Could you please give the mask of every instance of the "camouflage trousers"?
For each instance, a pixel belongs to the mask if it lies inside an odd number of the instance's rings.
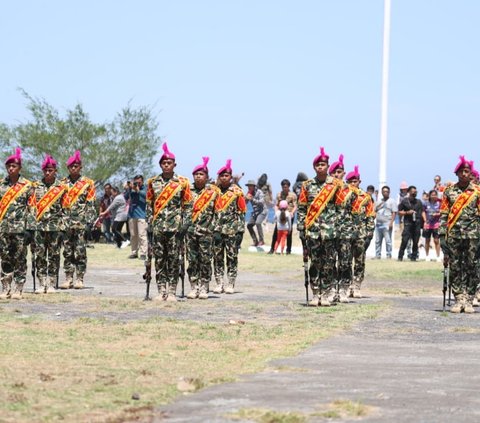
[[[348,289],[351,282],[352,276],[352,241],[349,239],[336,239],[335,242],[337,260],[336,279],[338,283],[340,289]]]
[[[6,274],[13,272],[13,279],[16,284],[24,284],[26,279],[27,265],[27,247],[25,243],[25,235],[22,233],[0,233],[0,253],[2,277]]]
[[[456,296],[461,294],[474,295],[476,290],[478,270],[476,255],[478,244],[478,239],[450,239],[448,241],[448,245],[452,253],[450,256],[450,281],[453,294]]]
[[[66,230],[63,244],[64,248],[63,254],[64,258],[64,272],[68,275],[73,275],[76,270],[76,275],[80,277],[85,274],[87,266],[87,257],[86,246],[85,229],[70,228]]]
[[[365,249],[366,239],[364,238],[356,238],[352,240],[352,250],[353,272],[353,280],[360,284],[364,279],[365,270],[366,248]]]
[[[155,263],[156,281],[159,292],[163,293],[168,288],[170,292],[174,293],[178,282],[180,265],[180,250],[181,242],[176,236],[176,232],[160,232],[153,234],[152,247],[153,255],[155,259]]]
[[[236,236],[221,234],[221,240],[214,240],[213,245],[214,271],[215,280],[217,284],[222,282],[223,280],[225,269],[225,260],[226,262],[228,282],[235,285],[235,283],[238,271],[238,244]]]
[[[329,240],[313,239],[307,237],[306,241],[309,257],[311,261],[309,269],[310,282],[311,290],[323,293],[327,292],[334,286],[336,273],[335,266],[336,253],[335,244],[335,240]]]
[[[62,233],[58,231],[35,231],[34,236],[34,248],[35,258],[36,274],[38,278],[44,278],[48,276],[52,277],[56,277],[59,271],[60,261]]]
[[[213,239],[212,235],[201,235],[187,234],[187,241],[188,263],[188,269],[187,271],[190,282],[192,286],[201,282],[208,283],[210,282],[212,274],[212,266],[213,248],[212,250]]]

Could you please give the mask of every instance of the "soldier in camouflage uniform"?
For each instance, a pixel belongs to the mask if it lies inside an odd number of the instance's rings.
[[[338,161],[333,163],[329,169],[330,175],[342,182],[342,188],[338,190],[335,198],[335,202],[337,209],[337,219],[338,217],[337,228],[338,228],[336,241],[337,265],[336,273],[337,283],[337,288],[336,292],[332,290],[329,301],[338,301],[342,303],[348,303],[349,288],[352,276],[352,241],[354,230],[354,226],[352,208],[357,196],[356,190],[343,181],[345,175],[343,155],[340,155]]]
[[[35,264],[38,283],[35,293],[54,293],[59,270],[61,246],[65,229],[64,212],[62,204],[68,188],[56,179],[57,163],[51,156],[47,155],[41,166],[44,177],[40,181],[34,182],[31,196],[29,202],[29,208],[31,216],[29,220],[28,229],[34,231],[34,244]]]
[[[217,218],[213,236],[214,240],[213,248],[214,254],[214,273],[216,285],[213,292],[219,294],[223,292],[229,294],[233,294],[238,270],[238,237],[245,225],[245,220],[246,204],[243,192],[237,185],[232,183],[232,175],[231,160],[227,160],[226,165],[221,168],[218,172],[218,176],[219,192],[216,201],[215,206]],[[226,257],[226,262],[228,282],[224,286],[225,255]]]
[[[193,199],[192,223],[188,230],[187,235],[188,269],[187,271],[191,285],[191,291],[186,297],[190,299],[208,299],[208,289],[212,274],[213,242],[213,232],[216,222],[216,216],[215,203],[219,190],[215,185],[208,183],[209,178],[208,173],[208,157],[203,157],[203,164],[196,166],[192,172],[194,181],[191,187],[191,191]]]
[[[21,150],[17,148],[15,154],[11,155],[5,162],[8,176],[0,181],[0,247],[2,291],[0,299],[21,299],[26,276],[27,265],[26,258],[27,253],[26,224],[28,217],[27,206],[32,186],[31,182],[20,175],[21,167]],[[12,291],[12,285],[13,281],[15,284]]]
[[[313,167],[316,173],[316,177],[303,182],[298,201],[298,219],[297,228],[301,239],[305,241],[311,263],[309,269],[310,283],[313,294],[309,306],[330,306],[329,294],[335,283],[335,240],[337,236],[337,230],[338,220],[335,199],[337,193],[342,187],[342,182],[328,175],[329,157],[321,146],[320,153],[313,161]]]
[[[152,236],[152,249],[155,259],[156,281],[159,294],[154,300],[176,302],[176,289],[179,276],[179,265],[180,245],[191,223],[192,203],[189,178],[177,175],[174,171],[176,164],[174,154],[168,150],[167,144],[163,143],[162,147],[164,152],[160,159],[159,163],[162,170],[161,174],[149,179],[147,183],[146,210],[146,217]]]
[[[62,179],[61,183],[67,187],[67,192],[64,198],[63,204],[65,213],[65,219],[66,227],[64,241],[64,270],[66,277],[66,281],[59,287],[62,289],[67,289],[71,288],[82,289],[84,285],[84,276],[87,266],[86,239],[85,234],[87,227],[95,221],[97,214],[95,203],[95,185],[93,180],[81,175],[82,163],[80,152],[77,150],[67,161],[67,165],[69,176]],[[74,282],[74,273],[76,277]]]
[[[476,289],[477,267],[476,263],[479,243],[480,192],[470,180],[472,162],[467,161],[464,156],[460,156],[460,160],[454,171],[458,178],[458,182],[446,188],[443,194],[440,210],[440,226],[439,230],[440,242],[445,258],[450,267],[450,282],[456,302],[451,308],[451,313],[474,313],[473,300]]]
[[[375,213],[373,199],[368,193],[359,188],[361,182],[358,170],[358,166],[355,166],[354,170],[348,174],[346,178],[349,185],[356,191],[357,197],[352,206],[352,210],[355,230],[352,241],[353,271],[353,275],[350,286],[349,296],[355,298],[362,298],[361,291],[361,284],[364,280],[365,266],[366,250],[373,236],[375,225]]]

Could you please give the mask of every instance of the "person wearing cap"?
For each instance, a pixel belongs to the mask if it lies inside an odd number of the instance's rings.
[[[472,167],[472,163],[466,160],[464,156],[460,156],[460,160],[453,171],[459,180],[454,184],[449,186],[444,190],[440,210],[440,225],[439,230],[440,242],[445,258],[445,264],[450,266],[450,282],[456,303],[449,309],[453,313],[474,313],[473,300],[476,293],[478,252],[480,227],[479,217],[480,211],[480,192],[470,180]]]
[[[251,204],[252,210],[247,226],[249,232],[253,242],[253,246],[264,246],[264,238],[262,225],[266,218],[268,210],[266,204],[264,191],[257,188],[257,183],[253,180],[249,180],[245,185],[247,186],[248,190],[245,196],[246,202]],[[254,227],[257,227],[258,238],[255,232]]]
[[[239,249],[238,236],[244,232],[246,207],[245,198],[242,189],[237,185],[232,182],[232,174],[231,161],[229,158],[225,165],[220,168],[217,173],[219,190],[215,204],[215,210],[217,215],[213,238],[214,268],[215,286],[213,292],[217,294],[221,293],[232,294],[235,292],[235,286],[238,270],[238,253]],[[225,265],[227,273],[227,283],[224,283]]]
[[[82,170],[82,160],[80,151],[78,149],[66,162],[69,175],[61,180],[62,184],[67,185],[67,193],[64,197],[63,205],[65,210],[66,227],[63,244],[64,248],[64,263],[65,281],[59,287],[62,289],[82,289],[84,286],[84,278],[87,268],[86,235],[86,231],[89,225],[93,223],[97,217],[97,211],[95,205],[96,194],[95,185],[93,180],[81,174]]]
[[[399,250],[398,257],[399,262],[403,260],[404,253],[408,243],[411,239],[412,245],[412,251],[409,256],[411,261],[416,261],[418,258],[418,245],[421,234],[422,222],[423,204],[421,200],[417,199],[417,188],[413,185],[408,188],[408,195],[403,199],[398,208],[398,213],[403,219],[403,225],[402,238]]]
[[[0,180],[0,250],[2,291],[0,299],[21,299],[26,278],[27,264],[26,258],[27,254],[27,240],[28,200],[31,193],[32,183],[21,175],[22,161],[20,148],[16,148],[15,153],[7,158],[5,164],[8,176]]]
[[[62,241],[65,229],[65,213],[63,205],[64,199],[68,189],[61,181],[57,180],[57,161],[47,154],[41,166],[43,175],[42,179],[33,183],[33,189],[29,201],[29,211],[31,215],[27,228],[34,231],[34,252],[36,273],[38,284],[35,291],[36,294],[49,293],[55,293],[55,287],[58,279]]]
[[[342,186],[341,181],[328,175],[329,163],[329,157],[321,146],[320,153],[313,159],[313,167],[317,176],[303,183],[298,201],[298,215],[297,230],[308,251],[310,261],[309,276],[313,296],[309,304],[311,306],[330,306],[329,295],[335,283],[335,239],[337,235],[338,220],[335,202],[335,196]]]
[[[146,217],[152,236],[152,249],[155,260],[156,281],[159,295],[153,300],[176,302],[176,291],[179,274],[181,245],[188,229],[191,224],[192,202],[192,195],[190,189],[190,183],[189,178],[175,174],[176,160],[175,155],[169,150],[166,142],[162,144],[163,153],[159,161],[162,173],[149,179],[147,183],[146,208]]]
[[[292,223],[292,217],[288,209],[289,205],[286,200],[281,200],[278,205],[278,209],[276,212],[275,218],[277,233],[277,240],[274,247],[275,254],[284,254],[285,246],[288,234],[291,233]],[[280,246],[280,251],[278,250]]]
[[[361,181],[358,166],[355,166],[353,171],[349,172],[346,177],[347,183],[354,189],[356,189],[357,196],[352,206],[352,210],[354,225],[354,232],[352,240],[352,250],[353,268],[352,277],[349,290],[349,297],[354,298],[362,298],[361,289],[361,285],[364,279],[365,267],[366,250],[373,236],[375,225],[375,210],[373,200],[371,195],[359,188]]]
[[[337,235],[335,244],[337,260],[337,269],[336,274],[337,280],[336,286],[332,287],[329,297],[329,302],[335,302],[348,303],[349,288],[352,276],[352,242],[354,231],[354,221],[352,211],[353,205],[357,197],[357,190],[345,182],[343,182],[346,173],[343,161],[344,157],[341,153],[338,160],[331,165],[329,169],[329,175],[341,181],[342,187],[337,192],[335,196],[335,203],[337,210],[337,216],[338,220],[337,227]]]
[[[290,181],[287,179],[283,179],[281,182],[281,190],[276,196],[276,203],[275,205],[278,212],[279,206],[281,201],[286,201],[288,205],[288,210],[291,217],[292,223],[297,209],[297,195],[292,191],[290,191]],[[288,232],[286,240],[286,255],[291,254],[292,242],[292,224],[289,232]],[[271,250],[267,253],[272,255],[274,252],[278,234],[277,233],[278,229],[275,223],[274,231],[272,237]]]
[[[188,266],[187,272],[191,286],[191,290],[187,296],[190,299],[208,299],[209,284],[212,276],[213,238],[213,231],[215,227],[217,214],[215,208],[215,204],[219,189],[214,185],[209,182],[209,171],[208,167],[209,157],[203,157],[203,163],[195,167],[192,172],[193,178],[193,182],[191,186],[191,191],[193,199],[193,208],[191,217],[192,223],[187,233],[187,244]]]

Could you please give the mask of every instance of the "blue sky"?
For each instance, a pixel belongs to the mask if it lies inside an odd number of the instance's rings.
[[[0,16],[0,42],[3,60],[0,82],[0,121],[9,124],[28,120],[25,101],[16,88],[21,87],[31,95],[41,97],[60,110],[73,107],[79,101],[97,123],[109,120],[131,100],[134,106],[154,105],[160,125],[159,134],[166,138],[178,161],[178,172],[188,176],[204,155],[211,156],[211,170],[215,172],[231,157],[235,172],[245,172],[244,182],[267,172],[276,193],[283,178],[294,180],[299,170],[313,176],[312,159],[323,145],[333,161],[343,152],[348,171],[359,164],[364,187],[368,184],[378,185],[383,14],[383,0],[267,0],[91,1],[18,0],[2,4]],[[477,151],[480,132],[480,56],[477,49],[480,38],[480,2],[473,0],[392,0],[390,64],[387,182],[395,193],[402,179],[422,189],[431,189],[434,174],[439,173],[444,179],[454,179],[452,172],[460,153],[480,163]]]

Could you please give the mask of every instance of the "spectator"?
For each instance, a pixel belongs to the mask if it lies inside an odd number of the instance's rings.
[[[111,225],[112,221],[111,216],[108,212],[103,218],[100,218],[104,236],[107,244],[113,243],[113,237],[111,231]],[[104,185],[104,194],[100,201],[100,214],[106,210],[109,207],[113,200],[113,197],[111,191],[112,186],[109,182]]]
[[[285,200],[288,205],[288,209],[293,223],[294,216],[296,212],[297,206],[297,197],[295,193],[290,190],[290,181],[287,179],[283,179],[281,182],[281,186],[282,190],[277,194],[276,199],[276,207],[278,208],[281,201]],[[275,226],[272,239],[271,248],[268,254],[273,254],[274,252],[278,234],[278,223],[276,223]],[[286,238],[287,246],[286,251],[286,255],[291,254],[292,240],[292,226],[291,226]]]
[[[398,211],[397,204],[390,196],[390,189],[387,185],[382,188],[382,198],[377,201],[375,208],[376,213],[375,236],[376,258],[381,259],[382,241],[385,240],[386,254],[387,259],[392,259],[392,235],[395,218]]]
[[[123,236],[122,231],[123,226],[127,220],[126,203],[124,196],[117,187],[112,187],[111,189],[113,200],[109,207],[105,211],[100,214],[101,217],[109,213],[111,214],[113,221],[112,226],[112,230],[116,244],[118,248],[122,248],[127,247],[128,243],[125,237]]]
[[[285,200],[281,200],[278,209],[276,213],[276,225],[278,237],[274,249],[277,254],[284,254],[285,245],[288,233],[291,233],[292,221],[290,212],[288,211],[289,203]],[[281,251],[278,251],[279,246]]]
[[[428,195],[428,201],[424,203],[423,212],[424,227],[423,228],[423,236],[425,239],[425,246],[426,260],[429,260],[430,244],[430,240],[433,236],[434,245],[436,254],[436,258],[432,258],[431,261],[440,261],[440,246],[438,229],[440,225],[440,201],[436,190],[431,190]]]
[[[253,241],[253,246],[264,246],[264,240],[262,224],[267,216],[267,207],[266,207],[264,194],[262,190],[257,188],[255,181],[249,180],[246,185],[248,189],[248,191],[245,197],[246,201],[252,205],[252,211],[247,227]],[[256,226],[258,234],[258,238],[254,230],[254,226]]]
[[[401,244],[397,260],[402,261],[407,244],[410,239],[412,240],[412,252],[410,258],[411,261],[416,261],[418,257],[418,245],[422,224],[422,220],[423,206],[420,200],[416,198],[417,194],[417,190],[415,186],[410,186],[408,189],[408,196],[403,199],[398,208],[399,215],[403,217],[404,221],[404,225]]]
[[[303,182],[307,181],[309,179],[308,178],[307,174],[303,172],[299,172],[297,175],[297,177],[292,189],[292,190],[297,197],[298,200],[299,194],[300,194]]]
[[[128,224],[130,235],[130,239],[131,253],[129,257],[131,259],[139,258],[145,261],[148,247],[147,240],[146,207],[146,187],[144,184],[144,180],[142,175],[137,175],[134,177],[133,184],[125,191],[125,197],[129,204],[128,211]]]
[[[441,200],[445,186],[442,184],[440,175],[435,175],[434,180],[434,186],[432,189],[437,191],[437,195],[439,200]]]
[[[378,192],[376,191],[374,186],[372,185],[368,185],[366,189],[366,192],[369,194],[373,201],[376,201],[378,196]]]

